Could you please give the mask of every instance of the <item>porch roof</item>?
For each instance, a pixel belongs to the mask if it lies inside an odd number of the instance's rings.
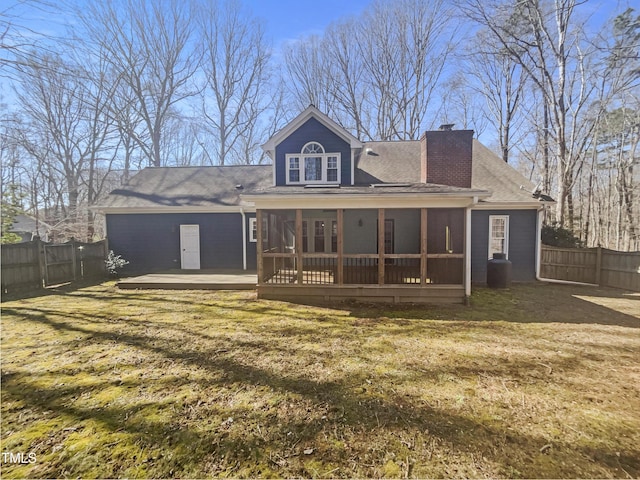
[[[456,187],[436,184],[410,183],[381,183],[377,184],[348,186],[330,185],[290,186],[276,186],[259,189],[244,193],[241,197],[283,197],[300,196],[309,197],[315,194],[341,196],[365,196],[369,195],[382,196],[407,195],[428,195],[466,197],[487,197],[491,195],[490,191],[480,189]]]

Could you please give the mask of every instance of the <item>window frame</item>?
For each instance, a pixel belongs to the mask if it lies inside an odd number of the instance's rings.
[[[488,249],[488,259],[493,259],[493,253],[505,253],[507,260],[509,257],[509,215],[489,215]],[[499,239],[504,240],[502,251],[494,251],[492,248],[492,241],[499,238],[493,236],[493,226],[495,220],[504,220],[504,236]]]
[[[252,243],[257,243],[257,218],[253,217],[249,217],[249,242]]]
[[[285,180],[287,185],[297,185],[332,184],[340,185],[341,181],[341,152],[327,152],[319,142],[313,141],[304,145],[299,153],[285,154],[286,176]],[[320,158],[321,162],[321,174],[319,180],[306,180],[306,159]],[[291,171],[298,171],[298,181],[291,181]],[[329,170],[336,172],[336,180],[328,180],[329,174]],[[298,168],[291,168],[291,159],[297,159]],[[335,159],[336,163],[335,167],[329,168],[329,159]],[[307,153],[302,153],[306,150],[314,150]]]

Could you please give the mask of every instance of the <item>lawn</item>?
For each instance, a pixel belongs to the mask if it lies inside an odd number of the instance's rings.
[[[640,476],[640,296],[613,290],[552,285],[520,285],[505,291],[476,289],[470,306],[398,308],[352,304],[330,308],[257,300],[254,292],[150,291],[121,291],[110,283],[71,291],[60,290],[41,297],[2,303],[2,452],[15,455],[2,457],[2,477],[155,477],[477,477],[630,478]]]

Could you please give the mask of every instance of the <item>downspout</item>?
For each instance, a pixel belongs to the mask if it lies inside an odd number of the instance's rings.
[[[351,148],[351,182],[350,182],[352,186],[355,184],[355,177],[354,179],[355,171],[355,153],[354,148]]]
[[[471,226],[472,206],[468,206],[465,210],[465,280],[464,278],[465,295],[467,299],[471,296],[471,291]],[[473,201],[474,206],[477,202],[478,198],[474,196]]]
[[[537,234],[536,241],[536,270],[535,274],[536,280],[543,282],[550,283],[584,286],[599,286],[596,284],[587,283],[555,279],[550,279],[541,277],[541,248],[542,244],[541,237],[542,221],[543,219],[544,207],[538,209],[536,233]]]
[[[247,271],[247,237],[246,218],[245,213],[243,208],[241,206],[240,211],[242,222],[242,237],[243,241],[242,243],[243,265],[243,270]]]

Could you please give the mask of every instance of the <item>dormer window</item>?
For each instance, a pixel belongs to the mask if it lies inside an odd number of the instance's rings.
[[[340,183],[340,153],[326,153],[324,147],[320,144],[316,142],[310,142],[303,146],[302,151],[298,154],[290,154],[286,155],[287,178],[287,184],[336,184]]]

